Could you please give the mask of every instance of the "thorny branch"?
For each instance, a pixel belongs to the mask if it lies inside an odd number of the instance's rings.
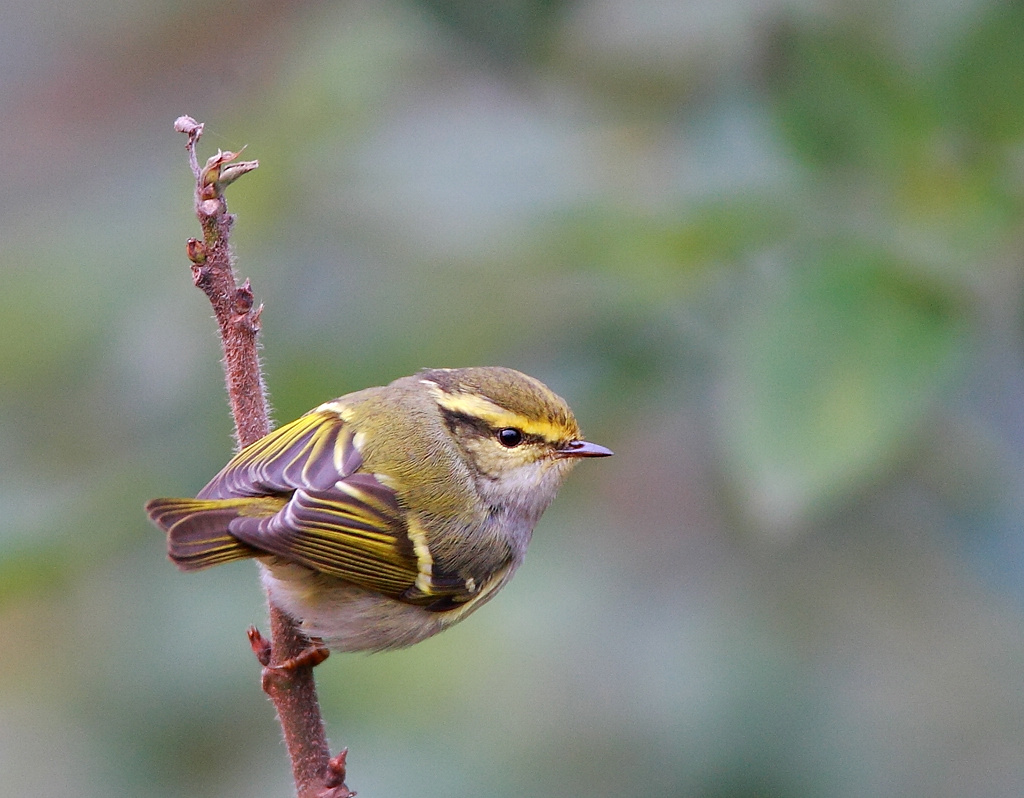
[[[192,265],[193,281],[206,295],[214,309],[223,349],[226,382],[239,448],[254,442],[270,431],[265,389],[257,345],[262,305],[256,306],[248,279],[239,287],[235,277],[228,239],[235,217],[228,213],[223,193],[226,186],[258,166],[258,161],[237,161],[239,153],[219,151],[200,168],[195,149],[204,125],[185,115],[175,121],[175,130],[188,135],[187,152],[196,183],[195,210],[203,232],[203,240],[189,239],[186,250]],[[356,795],[345,786],[346,749],[331,759],[317,696],[312,666],[326,654],[310,658],[311,643],[296,627],[293,621],[269,600],[271,634],[269,644],[254,627],[249,633],[250,642],[264,668],[263,687],[276,709],[291,762],[298,798],[347,798]]]

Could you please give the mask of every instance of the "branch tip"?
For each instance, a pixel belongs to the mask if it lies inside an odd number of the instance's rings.
[[[204,125],[187,115],[182,115],[174,121],[174,131],[188,134],[192,138],[197,138],[202,135]]]
[[[204,124],[198,122],[189,116],[184,115],[175,120],[174,127],[175,131],[188,134],[188,139],[186,146],[189,156],[189,164],[194,176],[198,179],[200,174],[195,148],[196,143],[203,134]]]
[[[235,216],[229,213],[223,193],[225,186],[257,167],[258,161],[237,161],[239,153],[219,151],[200,168],[196,155],[196,144],[203,131],[203,125],[184,115],[175,121],[175,130],[188,135],[186,147],[195,182],[195,208],[203,233],[203,239],[188,239],[186,247],[194,282],[209,299],[220,330],[227,389],[239,447],[253,443],[270,432],[263,378],[257,351],[257,338],[263,306],[256,304],[250,283],[236,283],[229,239]],[[263,667],[262,686],[277,710],[298,794],[304,798],[351,798],[354,794],[344,784],[344,754],[331,760],[311,669],[328,656],[327,648],[319,641],[309,641],[286,613],[269,600],[271,633],[269,641],[253,626],[248,631],[250,646]]]

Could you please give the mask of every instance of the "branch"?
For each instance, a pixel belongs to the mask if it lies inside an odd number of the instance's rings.
[[[203,232],[203,240],[189,239],[187,247],[195,285],[205,293],[214,310],[222,343],[227,390],[239,448],[244,447],[265,436],[270,430],[265,388],[257,347],[262,305],[256,306],[248,279],[239,287],[234,274],[229,238],[235,216],[228,213],[223,193],[227,185],[258,166],[258,161],[236,161],[240,153],[218,151],[201,169],[196,156],[196,145],[203,132],[203,125],[184,115],[175,121],[175,130],[187,134],[189,162],[196,180],[195,210]],[[325,655],[310,658],[311,644],[287,615],[268,598],[272,641],[268,643],[254,628],[249,631],[251,644],[264,668],[263,688],[276,708],[291,762],[298,798],[346,798],[356,795],[344,785],[346,751],[331,759],[317,696],[312,666]]]

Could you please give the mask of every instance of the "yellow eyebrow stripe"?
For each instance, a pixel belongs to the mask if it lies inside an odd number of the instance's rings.
[[[539,419],[532,419],[506,409],[479,395],[463,393],[447,393],[434,383],[428,380],[423,380],[434,395],[439,406],[450,411],[481,420],[494,429],[514,427],[529,435],[534,435],[549,441],[559,441],[565,433],[563,426]]]

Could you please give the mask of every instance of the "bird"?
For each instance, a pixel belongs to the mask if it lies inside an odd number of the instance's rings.
[[[567,403],[540,381],[508,367],[428,368],[384,386],[371,387],[328,401],[241,450],[194,498],[157,498],[145,504],[150,519],[167,534],[169,558],[184,572],[244,559],[256,559],[270,600],[294,620],[307,638],[337,651],[381,651],[413,645],[461,621],[493,597],[521,566],[536,523],[573,467],[582,459],[610,456],[610,449],[585,440]]]

